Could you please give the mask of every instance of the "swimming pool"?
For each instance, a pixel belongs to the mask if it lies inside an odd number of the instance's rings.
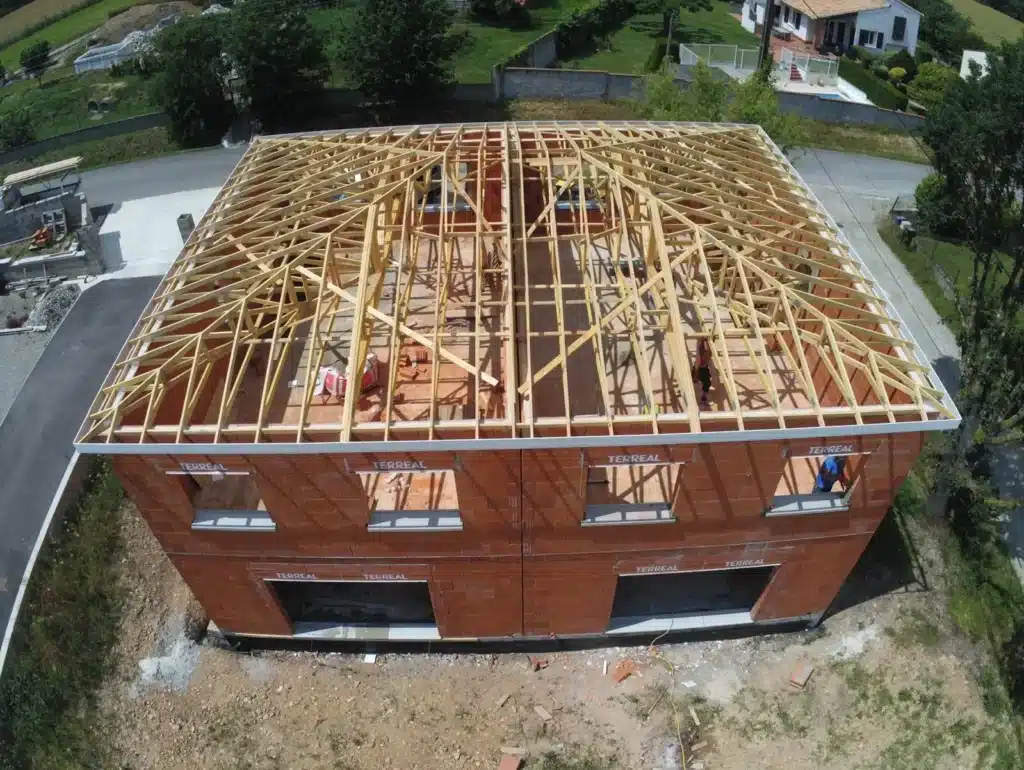
[[[845,97],[838,93],[830,93],[826,94],[818,94],[819,98],[828,100],[841,101],[846,101]]]

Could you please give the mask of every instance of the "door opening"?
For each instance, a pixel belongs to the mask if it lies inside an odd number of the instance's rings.
[[[775,566],[759,566],[737,569],[619,576],[613,603],[609,630],[623,632],[627,629],[637,631],[665,629],[670,627],[680,629],[708,627],[707,616],[729,616],[729,623],[751,622],[749,614],[770,581]]]
[[[296,633],[310,629],[310,625],[322,626],[348,626],[352,625],[385,627],[397,625],[427,624],[433,626],[435,619],[427,582],[397,581],[392,582],[348,581],[301,581],[267,580],[266,584],[274,595],[290,620]]]

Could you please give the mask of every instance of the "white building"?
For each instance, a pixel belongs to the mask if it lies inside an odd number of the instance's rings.
[[[983,51],[969,50],[964,50],[962,57],[959,74],[961,78],[965,80],[971,76],[970,66],[973,62],[979,66],[982,77],[988,73],[988,62],[987,53]]]
[[[841,53],[855,44],[880,53],[906,49],[910,54],[915,54],[921,14],[901,0],[788,0],[784,2],[778,0],[774,6],[773,35],[802,41],[809,47],[822,53]],[[766,2],[762,0],[744,0],[742,23],[747,31],[758,32],[764,21]]]

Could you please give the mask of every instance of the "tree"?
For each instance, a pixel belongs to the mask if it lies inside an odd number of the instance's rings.
[[[223,54],[225,23],[222,16],[204,16],[183,20],[160,33],[155,42],[155,63],[158,68],[153,85],[155,99],[171,119],[171,133],[184,145],[201,145],[218,139],[230,125],[234,112],[228,93],[229,64]]]
[[[7,73],[5,66],[0,62],[0,84],[6,83]]]
[[[722,79],[706,64],[699,61],[692,70],[692,80],[685,89],[674,81],[672,66],[665,67],[645,80],[645,95],[640,107],[645,116],[651,120],[670,121],[725,121],[760,125],[783,150],[800,143],[804,136],[804,125],[799,116],[781,113],[772,83],[770,67],[765,68],[743,82]]]
[[[965,230],[965,221],[957,199],[955,187],[947,184],[945,179],[941,174],[933,173],[924,177],[915,190],[915,199],[919,223],[930,233],[937,236],[959,238]]]
[[[956,398],[963,422],[946,446],[931,503],[933,514],[948,513],[953,477],[971,465],[969,458],[995,441],[1021,436],[1024,431],[1024,216],[1020,202],[1024,193],[1024,39],[1005,45],[989,59],[990,69],[986,78],[952,81],[942,102],[928,113],[922,136],[933,152],[933,166],[943,178],[947,196],[955,202],[964,221],[961,235],[974,256],[966,290],[957,292],[955,333],[961,356],[960,388]]]
[[[18,110],[0,114],[0,149],[7,150],[26,144],[35,140],[35,133],[28,110]]]
[[[920,65],[917,75],[907,86],[907,94],[913,100],[930,109],[942,102],[946,91],[953,82],[959,79],[958,73],[951,68],[936,62],[927,62]]]
[[[330,72],[325,51],[325,41],[319,31],[312,26],[303,6],[275,0],[248,0],[232,14],[225,48],[242,82],[242,92],[253,113],[269,130],[292,128],[312,110]]]
[[[448,96],[452,82],[452,60],[464,39],[453,31],[453,16],[448,0],[366,0],[362,13],[352,15],[344,29],[340,57],[342,65],[366,99],[377,104],[395,106],[413,112],[418,105],[432,105]]]
[[[988,47],[984,40],[973,30],[970,20],[955,10],[947,0],[908,0],[909,4],[922,13],[919,34],[920,39],[927,42],[942,59],[949,61],[958,61],[964,49],[984,49]]]
[[[662,25],[661,36],[668,38],[673,18],[678,20],[678,16],[682,11],[695,12],[701,10],[712,10],[712,0],[640,0],[638,8],[643,13],[660,13],[662,17]]]
[[[48,41],[44,40],[40,40],[24,49],[21,53],[20,58],[21,67],[32,77],[39,79],[40,83],[43,75],[50,65],[50,45]]]

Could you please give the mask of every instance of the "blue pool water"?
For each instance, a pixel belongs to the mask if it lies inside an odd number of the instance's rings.
[[[837,93],[830,93],[826,94],[819,94],[819,98],[830,100],[841,101],[845,101],[842,95]]]

